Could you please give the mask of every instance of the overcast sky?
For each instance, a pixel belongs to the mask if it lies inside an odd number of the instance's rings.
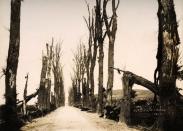
[[[45,50],[45,43],[50,42],[52,37],[54,37],[55,41],[59,42],[63,41],[63,55],[62,62],[64,66],[64,73],[65,85],[66,91],[71,85],[70,75],[71,71],[73,54],[72,53],[76,48],[80,40],[87,42],[88,32],[82,16],[87,16],[87,8],[84,0],[25,0],[22,2],[21,15],[21,30],[20,53],[17,80],[17,85],[18,99],[22,98],[25,81],[25,76],[28,71],[30,75],[28,87],[28,93],[34,92],[39,86],[40,79],[42,50]],[[158,29],[157,9],[158,10],[157,0],[121,0],[119,7],[117,11],[118,17],[118,27],[115,46],[115,66],[127,70],[131,71],[139,75],[141,75],[152,81],[153,81],[153,73],[156,66],[156,61]],[[10,0],[0,0],[0,68],[6,67],[6,61],[8,50],[9,38],[10,10]],[[182,43],[183,39],[183,0],[174,0],[179,28],[179,33]],[[105,55],[105,65],[104,72],[105,76],[104,81],[104,86],[106,86],[107,70],[107,60],[108,40],[106,39],[104,47]],[[0,80],[0,104],[4,102],[4,76]],[[114,88],[115,90],[121,88],[121,75],[115,73]],[[95,86],[97,87],[98,74],[96,69],[95,78],[96,80]],[[94,4],[95,0],[88,0],[91,6]],[[98,69],[98,64],[95,68]],[[183,46],[181,44],[181,51]]]

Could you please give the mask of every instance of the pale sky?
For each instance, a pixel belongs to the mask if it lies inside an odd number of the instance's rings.
[[[28,94],[32,93],[39,87],[41,68],[41,62],[42,50],[45,50],[45,43],[50,42],[52,37],[59,42],[63,41],[63,58],[65,86],[66,91],[71,85],[70,75],[71,71],[73,54],[72,53],[76,48],[80,40],[87,42],[88,32],[82,16],[87,16],[87,8],[84,0],[25,0],[22,2],[21,15],[21,30],[20,53],[17,80],[17,88],[18,98],[22,100],[23,91],[25,83],[25,76],[28,71],[30,75],[28,86]],[[156,66],[156,61],[158,29],[157,9],[158,10],[157,0],[121,0],[119,7],[117,11],[118,17],[118,27],[115,46],[115,66],[127,70],[131,71],[148,79],[153,81],[153,73]],[[8,50],[9,39],[10,9],[10,0],[0,0],[0,69],[6,67],[6,61]],[[179,28],[179,35],[183,43],[183,0],[174,0]],[[108,40],[106,39],[104,47],[105,55],[104,82],[104,86],[106,86],[107,72],[107,60]],[[115,71],[114,89],[118,89],[122,88],[121,80],[121,75],[118,75]],[[0,104],[4,103],[4,76],[0,80]],[[97,74],[98,67],[98,63],[96,66],[95,80],[96,78],[95,88],[97,88],[98,72]],[[91,6],[94,4],[95,0],[88,0]],[[181,87],[182,81],[177,84]],[[180,49],[183,50],[182,43]]]

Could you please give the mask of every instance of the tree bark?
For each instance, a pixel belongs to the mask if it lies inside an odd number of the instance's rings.
[[[21,4],[21,0],[11,0],[11,9],[10,28],[10,34],[9,47],[8,54],[6,71],[5,75],[5,83],[6,87],[5,92],[5,101],[7,111],[6,114],[6,119],[5,121],[10,124],[14,124],[14,122],[12,119],[16,120],[17,119],[16,106],[17,97],[16,90],[16,79],[18,64],[19,53],[20,43],[20,16]]]
[[[158,63],[157,68],[155,74],[157,84],[159,84],[160,98],[160,102],[162,110],[164,111],[162,116],[159,119],[160,129],[165,130],[173,130],[174,124],[175,124],[176,110],[176,87],[177,71],[178,65],[177,65],[179,49],[178,46],[180,43],[177,27],[176,15],[175,12],[173,0],[158,0],[159,7],[158,12],[159,27],[158,44],[158,48],[157,59]],[[158,73],[158,77],[156,77],[157,72]]]

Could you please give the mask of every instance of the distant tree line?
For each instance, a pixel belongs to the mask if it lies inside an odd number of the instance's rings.
[[[96,0],[95,5],[92,10],[87,2],[86,3],[88,11],[88,18],[84,17],[85,22],[88,30],[88,43],[86,44],[80,43],[74,55],[74,64],[75,66],[73,70],[72,79],[71,77],[72,83],[72,87],[70,91],[69,99],[72,100],[72,104],[76,105],[80,104],[83,108],[87,108],[93,111],[97,111],[102,114],[103,113],[103,109],[106,104],[111,106],[112,102],[112,97],[113,79],[114,75],[113,70],[114,69],[108,68],[108,79],[106,91],[105,96],[104,93],[105,89],[103,83],[103,77],[104,49],[103,51],[104,45],[104,41],[107,35],[109,41],[108,60],[108,67],[114,67],[114,45],[116,36],[117,26],[117,15],[116,11],[119,4],[119,0]],[[95,66],[97,61],[97,54],[98,56],[98,64],[99,68],[98,79],[98,96],[95,96],[94,93],[95,86],[94,75]],[[112,12],[112,16],[108,16],[108,12],[107,11],[109,7],[109,5]],[[82,87],[82,93],[80,90]],[[81,99],[82,96],[82,101]]]

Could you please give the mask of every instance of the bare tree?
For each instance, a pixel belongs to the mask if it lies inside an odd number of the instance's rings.
[[[101,0],[96,0],[96,5],[94,8],[94,13],[92,9],[92,14],[89,7],[89,4],[87,4],[88,10],[89,15],[88,20],[85,18],[85,22],[86,22],[89,32],[88,51],[88,61],[87,66],[91,68],[89,70],[88,72],[90,73],[89,78],[90,82],[91,94],[90,100],[92,109],[94,110],[94,89],[94,70],[96,62],[97,51],[99,48],[99,61],[98,59],[99,67],[99,75],[98,88],[99,86],[98,93],[99,111],[100,113],[103,108],[103,87],[103,61],[104,57],[103,44],[104,38],[105,40],[106,33],[103,33],[103,20],[101,4]],[[87,71],[87,68],[86,69]]]
[[[117,0],[117,6],[116,4],[116,0],[112,0],[111,2],[112,8],[112,14],[111,18],[108,17],[106,9],[107,9],[107,5],[109,1],[110,0],[104,0],[103,7],[103,15],[105,26],[107,31],[106,31],[109,41],[108,56],[108,74],[107,91],[107,104],[111,105],[112,103],[112,90],[113,86],[114,72],[112,68],[109,68],[110,67],[114,67],[114,45],[116,36],[117,26],[117,16],[116,11],[118,7],[119,3],[119,0]]]
[[[106,31],[104,34],[103,30],[104,20],[103,22],[103,17],[101,4],[101,0],[96,0],[96,6],[95,10],[96,18],[95,22],[96,38],[98,43],[99,49],[99,57],[98,61],[99,65],[99,69],[98,84],[98,108],[99,106],[98,111],[99,113],[103,113],[103,87],[104,89],[103,84],[103,69],[104,53],[103,48],[104,40],[106,35]]]
[[[74,82],[77,89],[77,104],[80,104],[81,102],[81,85],[83,81],[85,70],[85,62],[84,57],[85,59],[84,52],[84,45],[80,43],[77,48],[76,53],[75,51],[74,56],[73,63],[74,61],[73,74],[74,72],[73,77],[74,75],[73,81],[74,79],[73,83]]]
[[[93,11],[93,10],[94,9],[90,10],[89,5],[87,2],[88,12],[88,21],[85,17],[85,21],[88,28],[89,33],[88,44],[88,61],[89,63],[87,64],[89,68],[90,66],[89,72],[90,76],[89,74],[90,86],[90,100],[92,109],[94,109],[94,85],[95,87],[94,78],[94,71],[96,63],[97,51],[98,49],[97,36],[96,32],[97,34],[96,23],[97,25],[96,19],[96,15]]]
[[[53,57],[52,66],[53,64],[53,69],[52,69],[54,77],[54,87],[55,101],[56,107],[59,107],[64,105],[65,101],[64,83],[63,78],[63,68],[61,62],[62,51],[61,48],[61,44],[57,43],[54,50]]]
[[[6,87],[5,91],[6,105],[6,116],[5,120],[8,124],[10,126],[15,126],[16,124],[17,117],[16,104],[17,99],[16,88],[16,80],[18,64],[19,53],[20,43],[20,16],[21,4],[21,0],[11,0],[11,10],[10,29],[10,33],[9,48],[8,52],[7,65],[5,75],[5,83]]]

